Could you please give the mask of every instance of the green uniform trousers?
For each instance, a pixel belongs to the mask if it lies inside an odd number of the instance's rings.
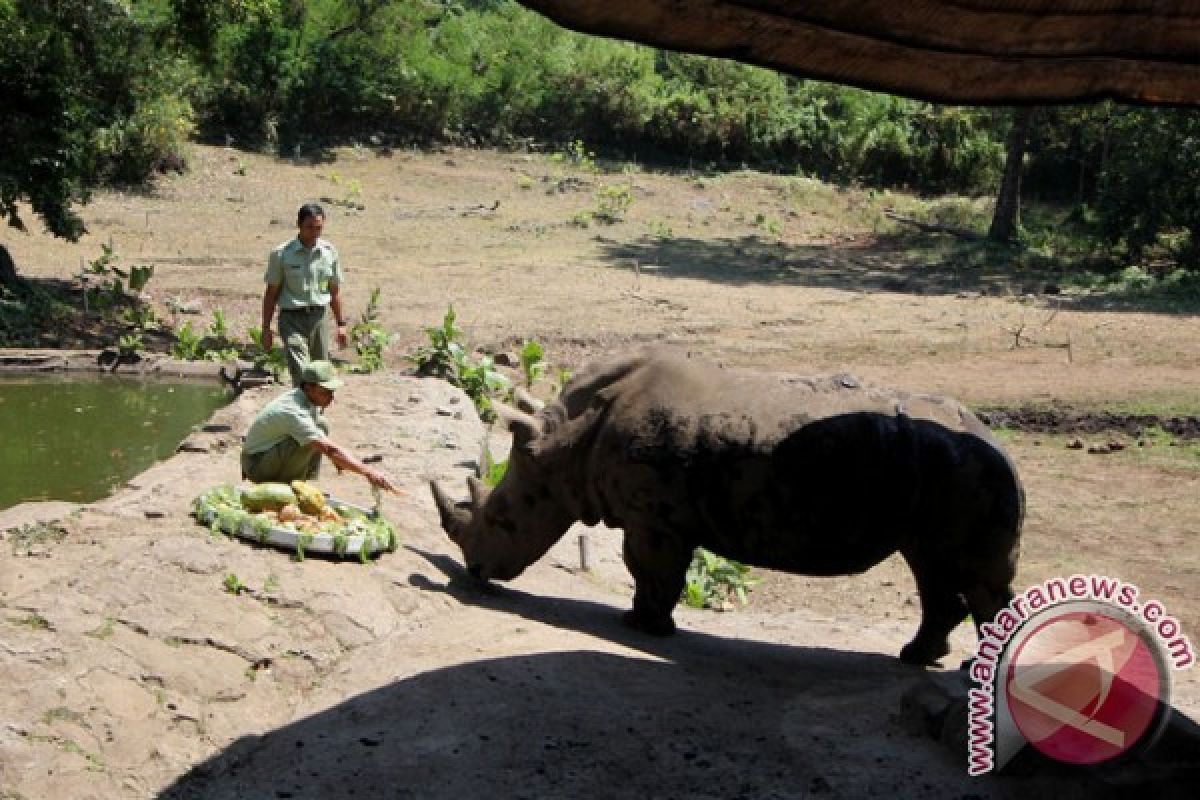
[[[326,324],[327,306],[318,306],[305,309],[292,310],[280,309],[278,323],[280,339],[285,347],[289,372],[294,386],[299,386],[301,371],[308,362],[314,360],[328,360],[331,349],[330,327]]]
[[[315,447],[301,445],[294,439],[289,437],[262,453],[249,454],[242,452],[241,457],[241,468],[243,477],[256,483],[269,482],[289,483],[294,480],[314,480],[319,477],[319,472],[322,455]],[[322,418],[318,424],[328,435],[328,423]]]

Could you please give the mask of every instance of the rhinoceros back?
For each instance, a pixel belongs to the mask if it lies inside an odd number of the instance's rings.
[[[572,471],[579,482],[580,515],[584,521],[688,533],[696,544],[747,563],[809,574],[848,574],[868,569],[930,526],[956,530],[970,526],[982,493],[994,492],[996,504],[1020,504],[1020,490],[1010,464],[976,418],[954,401],[869,387],[848,376],[797,378],[721,368],[688,358],[655,354],[604,364],[571,382],[555,415],[565,426],[557,433],[583,462]],[[970,496],[969,508],[955,508],[964,493]]]

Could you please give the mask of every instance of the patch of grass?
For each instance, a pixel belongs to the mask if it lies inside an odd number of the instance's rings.
[[[1080,271],[1063,277],[1064,286],[1117,306],[1134,305],[1140,308],[1177,313],[1190,313],[1200,310],[1200,273],[1178,269],[1173,270],[1159,277],[1140,265],[1132,265],[1118,271],[1110,272]]]
[[[33,630],[40,631],[46,631],[51,630],[51,626],[48,620],[40,614],[34,612],[26,615],[24,617],[10,618],[10,621],[16,624],[28,627]]]
[[[42,722],[47,725],[50,725],[57,721],[64,721],[74,723],[80,723],[83,719],[83,714],[72,710],[64,706],[59,706],[48,710],[42,716]]]
[[[94,630],[86,632],[85,635],[102,640],[110,638],[113,634],[115,621],[112,617],[106,617],[104,622]]]
[[[107,771],[107,767],[103,760],[98,755],[87,750],[71,739],[59,740],[59,746],[63,751],[81,756],[87,760],[88,764],[87,769],[94,772],[103,772]]]
[[[53,523],[38,522],[24,525],[18,528],[9,529],[6,534],[12,541],[12,555],[29,555],[35,548],[60,542],[68,536],[68,531],[61,526]]]
[[[1010,443],[1019,441],[1023,434],[1022,432],[1015,429],[1003,427],[990,429],[994,437],[1001,443]]]
[[[248,588],[235,573],[228,573],[223,580],[223,587],[226,592],[236,596],[246,592]]]

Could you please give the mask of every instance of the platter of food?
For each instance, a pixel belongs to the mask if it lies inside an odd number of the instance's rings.
[[[293,551],[297,560],[302,560],[306,553],[319,553],[339,557],[356,557],[365,562],[378,553],[395,551],[397,544],[395,527],[382,515],[376,498],[376,508],[368,509],[334,498],[309,482],[295,481],[290,484],[274,483],[251,484],[242,486],[224,485],[207,490],[193,501],[193,513],[198,521],[212,530]]]

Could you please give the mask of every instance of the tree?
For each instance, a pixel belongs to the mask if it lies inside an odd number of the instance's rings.
[[[174,42],[168,37],[171,19],[153,2],[128,4],[115,0],[0,0],[0,143],[0,218],[22,231],[26,226],[19,204],[25,200],[52,234],[75,241],[85,229],[73,206],[88,201],[91,187],[109,178],[138,181],[163,162],[179,162],[179,151],[191,130],[191,107],[186,97],[187,68],[174,53]]]
[[[1015,240],[1019,227],[1020,199],[1021,181],[1025,155],[1027,147],[1031,110],[1027,108],[1017,108],[1012,111],[1010,128],[1006,138],[1006,153],[1005,164],[993,216],[988,235],[991,240],[1005,242]]]

